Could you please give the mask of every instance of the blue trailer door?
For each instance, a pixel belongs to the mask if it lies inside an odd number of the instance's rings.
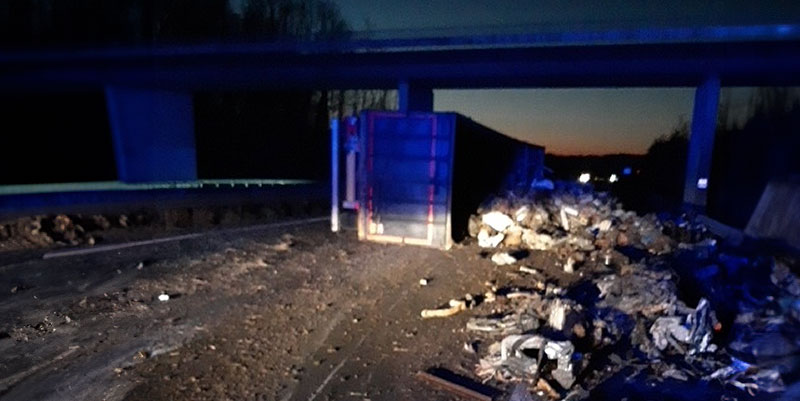
[[[363,155],[361,167],[361,208],[359,212],[359,235],[361,239],[447,248],[451,245],[449,214],[454,121],[451,115],[439,115],[432,113],[409,113],[365,112],[362,118],[363,122],[361,135]]]

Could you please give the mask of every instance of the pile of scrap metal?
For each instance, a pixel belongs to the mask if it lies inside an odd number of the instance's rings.
[[[493,200],[488,207],[479,209],[478,214],[471,216],[468,227],[470,236],[477,238],[479,246],[484,248],[523,247],[534,250],[553,250],[566,259],[572,256],[574,264],[583,261],[587,255],[598,256],[597,251],[630,246],[641,248],[655,254],[671,252],[675,244],[662,230],[662,225],[655,216],[638,217],[635,212],[625,210],[609,196],[579,189],[554,195],[535,198],[510,196]],[[701,226],[693,231],[695,238],[704,235]],[[689,227],[688,222],[680,222],[681,227]]]
[[[470,308],[474,314],[465,325],[468,332],[474,333],[476,344],[483,344],[475,374],[486,383],[527,383],[534,397],[575,400],[588,399],[593,389],[625,369],[646,380],[706,383],[719,383],[719,391],[776,392],[784,390],[782,376],[800,373],[800,282],[788,265],[771,257],[735,256],[736,249],[723,251],[703,227],[684,221],[661,222],[654,216],[641,217],[624,210],[609,197],[586,192],[558,193],[536,198],[513,197],[497,199],[470,219],[470,233],[482,248],[498,248],[491,260],[503,271],[511,267],[516,279],[506,287],[492,289],[479,299],[492,305],[488,308]],[[523,265],[527,254],[539,252],[559,262],[558,269]],[[562,288],[555,284],[554,275],[575,277]]]

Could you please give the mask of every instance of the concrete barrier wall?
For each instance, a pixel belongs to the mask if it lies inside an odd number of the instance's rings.
[[[765,189],[745,230],[746,235],[755,237],[785,241],[789,246],[800,250],[800,177],[795,177],[791,179],[770,182]]]

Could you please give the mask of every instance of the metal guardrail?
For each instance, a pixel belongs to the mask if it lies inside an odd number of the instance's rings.
[[[35,184],[13,185],[0,185],[0,196],[7,195],[39,194],[50,193],[99,191],[138,191],[155,190],[186,189],[252,187],[269,187],[303,185],[312,184],[316,182],[311,180],[293,179],[206,179],[202,180],[135,183],[128,183],[116,181]]]
[[[754,25],[692,26],[620,27],[614,24],[594,26],[588,23],[571,29],[555,24],[545,28],[523,26],[479,32],[472,29],[441,29],[358,32],[348,39],[317,41],[285,40],[270,40],[262,42],[229,42],[221,41],[191,44],[168,44],[88,47],[77,49],[60,49],[56,48],[0,52],[0,64],[11,65],[21,63],[25,69],[32,65],[43,65],[48,63],[77,62],[87,62],[95,65],[114,60],[157,59],[174,59],[197,56],[223,56],[277,54],[309,55],[351,53],[386,53],[408,51],[425,51],[467,49],[510,48],[621,44],[709,43],[724,42],[792,41],[800,39],[800,24],[792,22]]]

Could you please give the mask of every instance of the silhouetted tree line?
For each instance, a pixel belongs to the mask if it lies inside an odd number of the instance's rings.
[[[769,180],[800,174],[800,94],[796,89],[770,87],[757,89],[751,97],[748,116],[739,124],[729,122],[730,104],[723,99],[720,107],[712,161],[712,170],[709,178],[708,211],[710,216],[726,223],[739,227],[745,226]],[[618,189],[626,204],[642,211],[677,211],[681,207],[689,136],[689,124],[682,119],[671,132],[656,139],[649,148],[640,174],[625,182],[621,182]]]
[[[349,29],[335,4],[328,0],[245,0],[236,12],[230,0],[4,0],[0,5],[0,44],[6,47],[56,46],[60,45],[79,46],[115,44],[152,44],[170,42],[214,41],[286,38],[308,40],[316,40],[340,38],[349,34]]]
[[[0,185],[87,181],[114,181],[117,175],[103,92],[84,92],[80,93],[65,93],[0,96],[0,147],[3,151],[0,160]]]
[[[767,183],[772,179],[779,179],[800,174],[800,92],[791,88],[759,88],[750,100],[750,116],[741,124],[723,125],[724,119],[720,124],[715,143],[711,174],[709,182],[709,214],[722,221],[741,227],[746,225]],[[725,119],[725,113],[720,114]]]
[[[592,177],[598,179],[592,183],[599,190],[606,190],[608,186],[603,184],[599,180],[607,180],[613,173],[619,178],[625,168],[630,168],[634,171],[641,170],[641,164],[644,159],[644,155],[638,154],[619,154],[597,155],[566,156],[550,154],[546,154],[545,159],[545,165],[552,170],[551,175],[553,179],[561,180],[574,181],[583,173],[587,172],[591,173]]]
[[[294,40],[306,41],[346,39],[351,32],[335,3],[329,0],[246,0],[235,4],[230,0],[2,0],[0,4],[0,48],[52,48],[121,45],[149,45],[202,42]],[[396,102],[394,93],[382,90],[293,91],[267,92],[254,90],[250,92],[204,92],[195,94],[195,120],[199,177],[204,178],[268,177],[301,178],[325,178],[329,158],[327,133],[329,116],[341,117],[366,108],[392,109]],[[63,144],[25,177],[14,177],[14,183],[96,180],[115,179],[113,159],[95,169],[85,168],[70,173],[67,154],[71,154],[73,160],[103,154],[112,155],[104,105],[94,96],[82,96],[63,106],[49,104],[48,108],[37,108],[36,101],[24,102],[30,110],[18,110],[16,114],[31,116],[52,112],[51,107],[64,107],[56,115],[63,117],[77,113],[87,120],[102,121],[105,127],[80,131],[81,136],[96,139],[87,143],[70,142]],[[39,143],[50,143],[66,129],[55,120],[50,124],[33,124],[29,119],[27,133]],[[20,99],[4,99],[4,103],[20,108]]]
[[[617,185],[617,189],[624,200],[626,206],[643,212],[677,210],[681,206],[688,148],[689,127],[687,122],[682,118],[670,132],[662,135],[651,144],[644,158],[641,162],[641,168],[636,170],[631,177],[627,177]]]

